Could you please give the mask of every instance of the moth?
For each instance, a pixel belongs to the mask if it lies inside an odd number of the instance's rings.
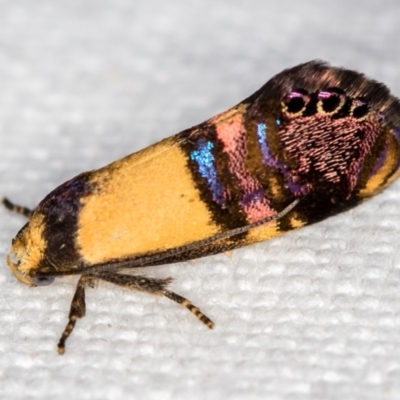
[[[77,320],[85,315],[85,289],[99,281],[106,281],[123,287],[158,296],[164,296],[185,307],[211,329],[214,323],[188,300],[167,289],[171,279],[157,279],[135,274],[135,268],[185,261],[226,251],[276,237],[286,232],[317,222],[353,207],[381,191],[399,176],[400,104],[384,85],[354,71],[333,67],[321,61],[312,61],[280,72],[252,95],[232,108],[206,121],[97,170],[82,173],[59,186],[44,198],[33,211],[16,205],[6,199],[2,200],[6,207],[30,218],[13,240],[7,263],[16,279],[30,286],[50,285],[55,278],[70,275],[81,275],[71,305],[68,322],[58,344],[59,354],[64,353],[66,340],[71,333]]]

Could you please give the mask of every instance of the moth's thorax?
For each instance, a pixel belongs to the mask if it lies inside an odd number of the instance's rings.
[[[30,286],[35,286],[32,280],[32,276],[37,274],[37,272],[43,264],[45,253],[46,244],[43,235],[44,224],[43,219],[43,215],[39,214],[34,214],[29,221],[19,232],[13,240],[11,251],[7,258],[7,263],[16,278],[21,281],[21,282]]]

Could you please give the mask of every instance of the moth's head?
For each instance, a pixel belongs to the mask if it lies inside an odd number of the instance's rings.
[[[54,281],[54,277],[42,276],[39,274],[46,269],[45,250],[46,244],[43,238],[43,231],[44,227],[42,214],[34,214],[29,221],[18,233],[12,241],[12,247],[10,252],[7,257],[7,263],[15,277],[21,282],[30,286],[42,286],[50,284]]]

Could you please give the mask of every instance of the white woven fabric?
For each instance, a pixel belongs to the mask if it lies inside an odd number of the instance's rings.
[[[172,289],[189,298],[217,323],[214,331],[208,331],[192,315],[167,299],[157,299],[104,284],[87,292],[87,316],[77,324],[64,356],[57,355],[56,344],[65,325],[75,280],[64,279],[44,288],[28,288],[15,280],[4,261],[12,238],[26,221],[0,208],[0,399],[8,399],[280,399],[400,399],[400,204],[399,182],[379,196],[352,211],[272,241],[233,252],[231,259],[223,254],[189,263],[152,268],[140,272],[159,277],[175,277]],[[385,83],[400,95],[400,4],[398,0],[364,1],[323,0],[275,1],[229,0],[165,1],[99,0],[31,1],[0,1],[0,194],[33,208],[52,188],[80,172],[96,168],[201,121],[241,101],[280,70],[316,58],[359,70]]]

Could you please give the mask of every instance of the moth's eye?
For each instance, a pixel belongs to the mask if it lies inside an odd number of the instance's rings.
[[[353,117],[357,119],[361,119],[367,116],[370,110],[370,105],[366,102],[362,100],[356,98],[353,102],[352,109],[352,113]]]
[[[310,99],[309,95],[303,90],[294,90],[289,93],[284,99],[282,103],[283,111],[294,116],[301,114],[305,109]]]
[[[40,277],[36,277],[32,278],[33,283],[37,286],[45,286],[49,285],[53,283],[55,278],[53,277],[41,276],[43,277],[38,276]]]
[[[346,98],[345,93],[339,89],[334,88],[318,92],[317,99],[318,97],[318,111],[322,113],[328,114],[332,114],[338,111],[344,105]]]

